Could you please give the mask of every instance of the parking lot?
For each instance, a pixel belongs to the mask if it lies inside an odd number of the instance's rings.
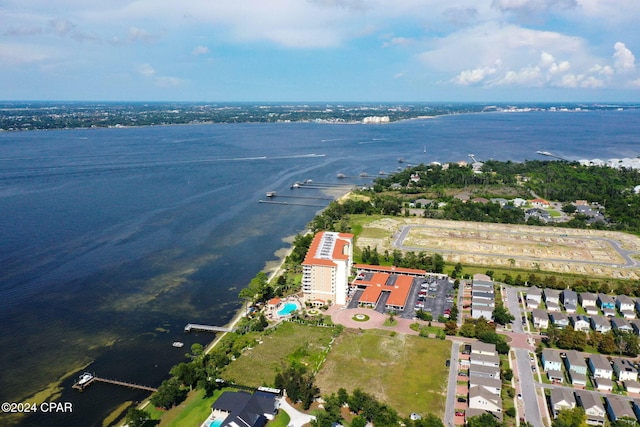
[[[421,309],[426,312],[431,313],[435,320],[442,315],[448,314],[454,303],[453,293],[454,294],[453,284],[447,279],[438,279],[434,277],[415,277],[412,283],[411,288],[407,298],[405,309],[397,314],[401,318],[411,319],[415,318],[416,311]],[[359,305],[359,299],[362,294],[362,290],[356,290],[352,289],[349,294],[351,298],[347,308],[357,308]],[[385,312],[385,304],[389,294],[383,293],[378,301],[375,310],[381,313]]]
[[[411,306],[415,307],[414,312],[420,309],[431,314],[435,320],[441,315],[448,314],[454,303],[454,293],[453,284],[447,279],[437,279],[433,277],[428,277],[419,281],[417,285],[418,290],[415,301],[409,301]]]

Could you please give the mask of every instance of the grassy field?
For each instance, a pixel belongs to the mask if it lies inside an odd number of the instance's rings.
[[[344,387],[350,394],[356,387],[374,395],[379,399],[398,411],[403,416],[407,416],[412,412],[425,414],[429,412],[441,416],[445,410],[448,373],[445,362],[450,356],[452,342],[399,334],[392,337],[390,331],[372,330],[361,331],[347,330],[337,338],[335,343],[316,379],[316,383],[324,396]]]
[[[242,356],[227,366],[222,375],[223,379],[245,385],[257,387],[263,385],[272,386],[277,372],[283,365],[287,366],[292,362],[300,363],[308,367],[311,372],[319,365],[328,349],[334,333],[334,328],[307,326],[289,322],[285,322],[276,329],[262,338],[262,344],[258,344],[253,348],[245,351]]]

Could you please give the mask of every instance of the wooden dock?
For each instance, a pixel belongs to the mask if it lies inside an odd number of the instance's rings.
[[[77,390],[82,391],[94,382],[100,382],[117,385],[130,388],[154,392],[158,390],[155,388],[143,385],[132,383],[116,380],[103,378],[95,376],[94,375],[91,379],[81,385],[77,382],[71,387]]]
[[[212,332],[233,332],[236,330],[233,328],[221,327],[208,325],[196,324],[188,323],[184,328],[185,332],[197,331]]]

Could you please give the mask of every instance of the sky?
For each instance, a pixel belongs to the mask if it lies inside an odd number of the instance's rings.
[[[635,58],[640,52],[640,0],[122,0],[0,0],[0,100],[156,101],[234,102],[238,101],[281,102],[640,102],[640,66]]]

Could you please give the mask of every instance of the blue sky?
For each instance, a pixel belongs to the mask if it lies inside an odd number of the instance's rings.
[[[640,0],[167,0],[0,0],[0,100],[29,100],[248,101],[372,101],[409,102],[458,101],[571,101],[640,102],[640,65],[636,63],[635,53],[640,52]]]

